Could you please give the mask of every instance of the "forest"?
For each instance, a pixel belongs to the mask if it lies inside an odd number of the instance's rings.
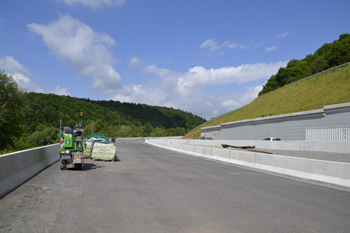
[[[350,33],[346,33],[340,35],[338,40],[336,40],[332,43],[326,43],[322,46],[313,54],[308,55],[303,59],[300,60],[296,59],[289,61],[286,67],[282,67],[278,70],[277,74],[271,76],[263,87],[262,91],[259,92],[259,96],[265,93],[275,90],[280,87],[294,82],[304,78],[311,75],[315,74],[328,69],[334,67],[341,65],[345,63],[350,62]]]
[[[58,141],[60,119],[62,122],[62,126],[74,127],[76,123],[80,121],[79,114],[83,112],[83,121],[85,138],[92,133],[102,133],[109,137],[144,137],[179,136],[184,135],[193,128],[205,122],[205,119],[187,112],[177,109],[165,107],[151,106],[145,104],[127,103],[122,103],[118,101],[93,100],[68,96],[61,96],[53,94],[47,94],[30,92],[23,94],[23,114],[24,118],[20,126],[21,130],[21,135],[17,134],[13,141],[6,146],[3,144],[0,151],[6,147],[12,150],[20,150],[59,142]]]

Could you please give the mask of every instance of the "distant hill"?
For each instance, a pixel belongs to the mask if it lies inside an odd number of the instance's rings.
[[[249,104],[238,110],[226,114],[211,120],[194,129],[184,136],[183,138],[197,138],[201,131],[201,128],[210,126],[219,125],[222,123],[242,120],[282,114],[311,110],[324,108],[322,106],[350,102],[350,65],[302,80],[279,88],[273,91],[261,95]]]
[[[165,107],[151,106],[144,104],[126,103],[122,103],[118,101],[96,101],[88,99],[83,99],[66,96],[61,96],[53,94],[48,94],[36,93],[31,92],[25,94],[27,108],[25,112],[26,120],[24,127],[27,133],[32,133],[35,131],[41,131],[47,127],[52,127],[59,128],[60,118],[65,126],[73,127],[79,119],[79,113],[83,111],[84,115],[83,123],[86,128],[87,133],[96,132],[104,133],[107,136],[125,137],[136,136],[175,136],[183,135],[191,129],[201,124],[206,121],[205,119],[182,110]]]
[[[88,99],[81,99],[68,96],[61,96],[53,94],[32,93],[24,93],[20,92],[18,100],[22,104],[18,110],[21,114],[16,123],[18,133],[10,138],[9,142],[0,148],[0,155],[22,150],[51,144],[59,142],[59,132],[60,120],[62,120],[62,126],[67,126],[73,128],[79,120],[80,112],[83,112],[84,137],[86,137],[93,133],[102,133],[109,137],[148,137],[179,136],[184,135],[193,128],[205,122],[205,119],[182,110],[165,107],[151,106],[144,104],[126,103],[122,103],[118,101],[96,101]],[[7,104],[5,110],[10,109]]]

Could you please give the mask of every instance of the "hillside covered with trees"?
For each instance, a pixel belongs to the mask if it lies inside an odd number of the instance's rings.
[[[118,101],[96,101],[88,99],[81,99],[68,96],[60,96],[53,94],[32,93],[25,94],[27,109],[25,113],[26,119],[25,130],[31,133],[35,131],[39,131],[47,127],[58,127],[60,119],[65,126],[73,127],[78,120],[80,112],[84,112],[84,125],[87,131],[94,129],[91,131],[103,133],[107,136],[127,137],[138,136],[169,136],[180,135],[206,121],[205,119],[187,112],[181,110],[165,107],[151,106],[144,104],[126,103],[122,103]]]
[[[344,34],[340,35],[338,40],[336,40],[332,43],[326,43],[322,46],[313,54],[307,55],[304,59],[300,60],[296,59],[289,61],[286,67],[282,67],[278,70],[277,74],[271,76],[263,87],[262,91],[260,91],[259,96],[263,94],[274,90],[285,85],[299,80],[306,77],[320,72],[328,69],[334,67],[341,65],[345,63],[350,62],[350,36],[349,32]]]
[[[21,91],[14,81],[3,72],[2,75],[12,82],[9,86],[14,85],[17,89],[18,95],[21,99],[20,112],[16,115],[22,115],[17,122],[18,128],[14,127],[16,134],[11,134],[11,126],[9,125],[7,134],[1,135],[9,140],[1,144],[0,152],[5,149],[16,150],[24,149],[58,142],[58,136],[60,121],[62,119],[62,126],[67,126],[72,128],[79,120],[79,115],[82,111],[84,115],[83,121],[85,134],[85,138],[92,133],[102,133],[109,137],[116,137],[179,136],[184,135],[190,130],[206,121],[205,119],[187,112],[177,109],[165,107],[151,106],[144,104],[126,103],[122,103],[118,101],[105,101],[76,98],[68,96],[61,96],[53,94],[32,93],[25,93]],[[4,103],[9,100],[3,100]]]

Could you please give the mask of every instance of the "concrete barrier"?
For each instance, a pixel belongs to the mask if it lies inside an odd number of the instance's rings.
[[[0,198],[4,195],[20,185],[38,173],[53,163],[59,160],[58,150],[59,148],[59,143],[51,145],[22,151],[20,151],[0,156]]]
[[[291,150],[316,151],[328,152],[343,153],[349,153],[350,149],[350,142],[338,142],[316,141],[274,141],[252,140],[202,140],[180,139],[154,139],[152,140],[162,141],[165,143],[186,144],[202,146],[221,146],[221,144],[227,144],[237,146],[255,146],[260,149]]]
[[[328,161],[300,158],[278,155],[273,155],[262,153],[224,149],[205,147],[198,145],[188,145],[178,144],[176,140],[167,141],[161,140],[146,140],[146,143],[165,148],[209,159],[217,160],[234,164],[281,174],[310,180],[318,181],[350,188],[350,163],[344,163]],[[199,140],[193,140],[194,143],[198,143]],[[304,147],[309,149],[311,148],[315,149],[315,147]],[[213,141],[209,141],[209,144],[213,144]],[[187,139],[180,142],[186,141],[189,143]],[[173,145],[171,147],[167,145]]]

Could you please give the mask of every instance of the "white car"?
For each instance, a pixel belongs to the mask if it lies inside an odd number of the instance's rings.
[[[276,137],[268,137],[263,139],[265,141],[281,141],[281,139]]]

